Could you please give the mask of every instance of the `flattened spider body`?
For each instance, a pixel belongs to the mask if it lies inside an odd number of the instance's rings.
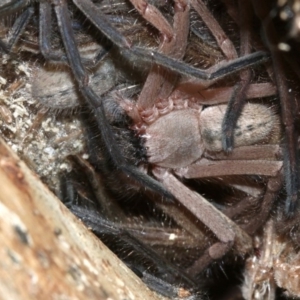
[[[179,168],[186,167],[200,159],[205,151],[214,152],[222,152],[222,122],[226,113],[227,105],[219,105],[217,106],[210,106],[203,110],[190,108],[179,110],[175,110],[165,115],[161,116],[147,127],[144,136],[146,140],[145,144],[147,151],[149,162],[162,167],[171,168]],[[264,105],[247,103],[244,107],[239,119],[234,133],[235,147],[265,144],[275,144],[279,142],[280,134],[280,123],[279,116],[274,113],[271,109]]]

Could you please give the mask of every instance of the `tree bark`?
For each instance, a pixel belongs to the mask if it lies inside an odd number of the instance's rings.
[[[0,299],[21,300],[62,299],[87,299],[91,300],[126,299],[160,299],[149,290],[129,269],[78,220],[67,209],[41,182],[11,150],[0,139],[0,256]]]

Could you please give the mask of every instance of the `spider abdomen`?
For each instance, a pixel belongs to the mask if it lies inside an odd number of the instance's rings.
[[[258,144],[272,144],[278,142],[280,135],[280,123],[279,116],[274,113],[270,108],[264,105],[260,104],[247,103],[244,107],[237,123],[234,133],[234,141],[235,147],[248,146]],[[200,113],[200,130],[201,136],[205,149],[209,151],[218,152],[222,151],[222,123],[227,109],[227,105],[210,106]]]

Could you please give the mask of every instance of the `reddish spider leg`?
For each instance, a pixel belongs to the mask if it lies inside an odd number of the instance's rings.
[[[154,65],[150,72],[139,97],[138,103],[140,110],[146,110],[151,109],[158,98],[162,99],[166,99],[170,94],[174,88],[176,81],[175,75],[169,71],[165,70],[158,66]],[[207,9],[201,0],[192,0],[191,4],[201,17],[215,38],[218,44],[225,56],[227,60],[233,59],[238,57],[235,49],[231,41],[227,37],[225,33],[214,18]],[[163,43],[159,49],[161,53],[167,54],[174,58],[181,59],[184,55],[187,42],[187,36],[189,28],[189,21],[187,16],[183,22],[183,18],[177,12],[174,17],[174,36],[173,40]],[[179,2],[175,4],[175,10],[188,8],[187,4]],[[157,23],[164,24],[164,21],[158,22],[158,14],[153,14],[153,22],[147,19],[150,22],[154,25]],[[166,29],[156,26],[164,36],[167,35]],[[180,18],[180,26],[177,26],[176,15]],[[148,14],[149,18],[150,19],[151,14]],[[185,11],[186,15],[189,13]]]
[[[208,248],[206,252],[185,271],[191,275],[196,275],[215,259],[222,257],[231,247],[235,242],[235,247],[242,255],[251,249],[251,241],[245,232],[252,234],[265,222],[269,215],[270,210],[281,186],[281,176],[280,171],[282,167],[282,162],[276,162],[267,164],[261,169],[262,173],[274,174],[277,176],[269,178],[266,190],[264,194],[262,204],[259,212],[253,220],[245,225],[239,226],[237,225],[198,194],[188,189],[169,172],[161,173],[157,172],[157,168],[153,171],[154,175],[174,194],[176,198],[180,199],[180,203],[186,207],[204,223],[217,237],[220,241]],[[238,206],[234,208],[229,212],[229,216],[234,216],[245,209],[250,204],[247,203],[248,197],[245,197]],[[218,176],[220,169],[229,167],[237,162],[227,161],[220,164],[213,165],[215,171],[212,176]],[[211,173],[207,175],[206,170],[212,171],[209,165],[205,169],[200,171],[200,175],[192,175],[188,178],[211,177]],[[242,173],[233,168],[235,170],[227,170],[226,175]],[[242,166],[244,171],[253,162],[247,162],[243,161]],[[249,173],[258,174],[256,169]],[[242,167],[238,163],[237,168]],[[262,164],[263,160],[258,163]],[[226,210],[223,212],[226,214]]]
[[[137,104],[138,109],[147,115],[147,110],[151,110],[158,98],[167,98],[172,91],[177,80],[177,75],[168,70],[156,65],[153,65],[150,71],[139,97]],[[174,8],[175,12],[174,16],[172,32],[172,39],[167,41],[164,37],[162,44],[160,45],[159,52],[174,58],[181,60],[184,56],[187,44],[187,40],[189,29],[189,5],[184,1],[176,1]]]
[[[216,19],[214,18],[205,5],[201,0],[191,0],[191,4],[196,11],[205,23],[208,28],[214,37],[218,45],[222,51],[226,58],[226,60],[237,58],[238,56],[234,46],[228,38],[223,30],[220,26]],[[187,84],[189,87],[185,89],[185,92],[189,91],[190,94],[190,86],[197,86],[197,91],[199,91],[199,87],[202,86],[206,88],[211,85],[216,81],[212,80],[205,81],[197,79],[189,79],[182,85],[184,86]],[[182,88],[179,85],[177,88],[178,89]]]
[[[235,48],[233,44],[221,27],[215,18],[214,18],[205,5],[202,0],[191,0],[190,2],[192,6],[197,12],[211,32],[214,37],[215,38],[218,45],[222,51],[228,61],[229,60],[234,59],[238,57],[238,55]]]
[[[285,76],[285,67],[282,54],[271,46],[270,49],[272,57],[273,66],[275,73],[275,78],[277,83],[281,106],[282,125],[284,123],[285,131],[285,153],[284,157],[285,165],[285,179],[287,194],[287,199],[285,209],[287,214],[293,214],[296,210],[299,204],[299,176],[298,165],[299,159],[297,156],[297,137],[295,133],[295,129],[293,111],[293,107],[294,101],[291,93],[289,92]],[[266,23],[270,9],[269,3],[262,3],[257,0],[252,0],[253,6],[256,14],[262,22],[264,31],[270,45],[276,45],[276,31],[272,22]]]
[[[163,16],[159,10],[154,6],[148,3],[144,0],[130,0],[130,1],[143,18],[153,25],[156,29],[157,28],[162,35],[164,40],[170,41],[172,40],[174,35],[172,26],[169,23]]]
[[[197,178],[214,177],[236,175],[253,175],[266,176],[270,177],[267,184],[266,190],[263,197],[263,207],[257,215],[257,221],[252,220],[244,229],[251,235],[261,225],[268,216],[269,211],[278,191],[282,187],[281,172],[283,164],[282,159],[281,148],[277,145],[258,145],[256,146],[247,146],[234,149],[229,157],[222,153],[215,155],[217,156],[209,155],[208,157],[219,160],[209,160],[206,158],[202,158],[197,162],[185,168],[175,170],[177,175],[187,178]],[[249,205],[246,200],[239,203],[236,210],[232,207],[228,212],[230,217],[238,213],[238,211]]]
[[[199,0],[193,0],[191,4],[201,17],[215,38],[219,46],[227,59],[239,57],[238,56],[233,45],[217,22],[207,9],[205,5]],[[277,89],[271,83],[249,84],[249,76],[250,71],[246,70],[241,73],[241,81],[239,84],[239,96],[231,87],[224,96],[220,95],[223,99],[229,99],[235,96],[241,97],[241,95],[247,98],[251,98],[252,91],[256,91],[256,95],[252,98],[264,97],[268,96],[268,90],[270,96],[275,94],[274,90]],[[251,9],[248,2],[248,6],[241,5],[240,13],[237,12],[235,8],[225,1],[231,16],[237,24],[243,23],[241,30],[241,56],[245,53],[250,53],[250,37],[255,36],[250,27],[251,19],[251,12],[249,16],[247,9]],[[183,94],[192,94],[192,90],[197,97],[202,96],[204,98],[206,94],[205,89],[207,88],[215,82],[215,80],[207,80],[205,81],[197,79],[189,79],[181,82],[177,85],[176,92],[181,89]],[[266,50],[258,40],[258,38],[255,38],[258,50]],[[267,64],[267,70],[271,79],[273,77],[273,72]],[[238,20],[238,16],[240,16],[241,21]],[[219,89],[213,89],[213,91],[217,91]],[[244,14],[246,17],[244,22]]]

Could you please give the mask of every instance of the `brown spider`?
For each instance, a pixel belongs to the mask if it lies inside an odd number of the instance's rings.
[[[118,148],[112,130],[107,121],[106,112],[103,103],[90,86],[88,76],[82,63],[73,35],[66,2],[62,1],[52,1],[58,20],[58,25],[66,51],[67,60],[78,83],[80,91],[87,102],[93,108],[105,144],[116,167],[122,170],[144,185],[153,189],[170,198],[174,197],[213,232],[219,241],[208,248],[205,254],[185,271],[190,274],[196,274],[213,260],[222,257],[234,244],[239,253],[243,254],[252,250],[251,239],[246,232],[252,233],[263,224],[267,218],[274,199],[281,185],[282,158],[278,144],[280,136],[280,123],[275,113],[265,106],[257,104],[242,105],[246,98],[257,98],[275,95],[274,86],[270,83],[261,83],[251,84],[252,74],[249,66],[266,61],[266,55],[259,52],[250,55],[252,48],[259,49],[260,44],[253,46],[250,39],[252,24],[250,19],[252,8],[248,1],[240,3],[241,51],[242,58],[238,58],[234,46],[200,0],[191,2],[175,1],[173,27],[160,12],[151,5],[141,1],[131,1],[142,16],[161,32],[162,40],[158,51],[150,50],[133,45],[110,25],[92,2],[81,0],[72,1],[92,23],[128,55],[154,63],[141,92],[135,104],[121,96],[117,97],[120,105],[133,120],[133,128],[138,134],[146,139],[147,154],[149,158],[151,172],[162,184],[162,186],[135,166],[129,165]],[[180,181],[177,177],[190,178],[214,177],[244,174],[265,176],[269,177],[260,212],[242,229],[226,216],[229,212],[222,213],[199,194],[191,190]],[[181,61],[186,52],[189,28],[189,16],[190,4],[204,20],[216,39],[227,61],[219,64],[206,71],[193,68]],[[285,73],[281,54],[271,49],[278,88],[280,94],[283,123],[287,127],[284,136],[286,140],[285,159],[287,190],[288,194],[287,211],[291,212],[296,204],[298,189],[296,146],[293,122],[289,105]],[[48,1],[40,1],[40,48],[45,57],[54,60],[67,61],[62,53],[51,53],[50,41],[51,7]],[[234,87],[226,86],[222,88],[206,89],[209,85],[214,84],[216,80],[240,70],[238,82]],[[176,209],[172,210],[168,204],[157,204],[176,220]],[[227,103],[232,94],[226,114],[226,106],[220,105],[203,109],[202,105]],[[12,11],[12,2],[0,7],[0,15],[7,10]],[[178,78],[178,74],[197,77],[203,81]],[[240,206],[232,210],[231,215],[236,215],[239,208],[247,206],[246,201],[242,201]],[[17,37],[23,26],[17,26],[13,36]],[[263,21],[267,18],[258,10],[257,14]],[[188,222],[182,222],[182,226],[189,232]],[[267,36],[270,40],[273,36],[267,27]],[[199,100],[199,93],[205,96],[206,101]],[[12,38],[9,45],[1,48],[4,50],[14,43]],[[233,151],[229,156],[221,149]],[[26,2],[21,1],[20,6],[27,6]],[[211,123],[211,118],[218,114],[217,118]],[[20,20],[27,20],[22,13]],[[253,1],[256,10],[258,5]],[[237,148],[233,150],[233,142]],[[212,97],[209,92],[215,93]]]
[[[152,165],[152,173],[167,187],[183,206],[185,206],[215,234],[220,241],[209,247],[205,254],[186,271],[190,274],[197,274],[208,265],[211,260],[222,257],[231,247],[234,241],[240,253],[245,253],[251,249],[251,240],[244,231],[200,196],[187,188],[167,169],[163,169],[160,167],[172,169],[178,175],[188,178],[213,177],[228,175],[237,175],[254,174],[274,177],[269,180],[267,190],[264,196],[261,212],[245,226],[245,230],[252,233],[264,223],[266,219],[276,193],[281,186],[280,173],[282,162],[277,160],[278,146],[271,143],[277,143],[280,136],[280,123],[277,116],[269,109],[263,105],[253,104],[246,105],[237,125],[241,128],[235,131],[237,149],[234,150],[229,161],[224,154],[220,153],[222,149],[221,136],[221,126],[226,107],[222,105],[201,109],[201,101],[193,95],[189,94],[180,84],[174,89],[175,85],[168,84],[176,80],[170,80],[170,76],[177,76],[170,74],[168,83],[161,82],[165,79],[154,66],[138,99],[135,104],[116,93],[115,97],[133,121],[135,130],[146,139],[147,154]],[[187,21],[188,11],[178,11],[174,19],[179,23],[174,23],[174,31],[183,28],[183,24]],[[271,96],[274,91],[271,84],[263,86],[270,88],[259,94],[260,83],[250,87],[258,93],[254,97]],[[176,220],[178,219],[177,211],[166,205],[157,204]],[[233,88],[224,88],[214,91],[219,93],[222,102],[226,102],[222,96],[231,92]],[[215,94],[214,97],[207,97],[203,104],[217,104]],[[190,233],[189,224],[185,221],[180,224]],[[178,47],[175,39],[173,49],[186,50]],[[263,143],[270,145],[253,146],[249,145]],[[211,160],[204,159],[198,160],[204,155]],[[183,37],[179,36],[177,43],[181,41]],[[249,89],[248,96],[253,97]],[[211,115],[215,119],[210,123]],[[209,91],[202,91],[209,96]],[[237,211],[231,212],[234,216]],[[158,99],[157,103],[152,99]],[[150,90],[152,94],[149,98]],[[157,93],[156,97],[152,96]]]
[[[248,235],[198,194],[194,193],[177,179],[174,173],[181,177],[188,178],[216,177],[220,176],[254,174],[275,177],[270,179],[263,201],[264,206],[257,217],[250,222],[245,229],[249,232],[253,232],[265,222],[273,200],[281,185],[279,179],[282,162],[277,160],[278,146],[270,144],[279,142],[280,132],[280,126],[279,121],[273,113],[265,107],[256,104],[249,104],[244,107],[235,132],[235,143],[237,147],[229,157],[224,156],[222,161],[219,155],[222,150],[222,134],[221,125],[225,114],[226,106],[215,106],[202,110],[201,101],[186,90],[182,92],[179,85],[172,84],[175,80],[170,79],[171,73],[166,82],[158,71],[158,67],[154,66],[149,75],[136,103],[132,104],[132,101],[121,99],[120,104],[135,123],[134,129],[145,138],[148,160],[152,164],[150,168],[154,176],[175,196],[177,200],[210,229],[220,241],[211,246],[204,255],[189,268],[188,273],[196,274],[212,260],[222,257],[235,243],[240,253],[245,253],[251,249],[251,240]],[[188,4],[184,10],[175,10],[174,25],[175,38],[171,49],[164,49],[164,41],[160,49],[166,54],[181,58],[186,50],[182,41],[186,41],[188,31],[181,28],[188,28]],[[249,83],[243,79],[241,85],[235,88],[235,93],[242,93],[241,100],[245,95],[245,90]],[[241,39],[242,47],[249,49],[250,44]],[[165,211],[175,219],[176,217],[165,206]],[[214,32],[214,36],[220,36],[219,29]],[[209,98],[204,103],[210,105]],[[264,129],[262,135],[257,131]],[[249,162],[249,153],[253,156]],[[226,45],[231,44],[227,38]],[[199,6],[195,5],[196,11]]]
[[[49,60],[64,62],[67,61],[78,84],[81,94],[93,109],[99,118],[99,125],[107,147],[116,166],[127,174],[133,177],[141,183],[153,189],[170,198],[174,198],[167,190],[156,181],[145,175],[136,168],[127,164],[116,145],[105,118],[102,102],[89,84],[89,77],[77,48],[66,1],[39,1],[39,30],[40,50],[45,58]],[[156,65],[164,66],[169,69],[184,74],[210,80],[223,77],[239,70],[268,60],[268,55],[263,52],[257,52],[244,57],[235,59],[223,64],[216,66],[210,70],[200,70],[181,62],[176,54],[172,59],[170,52],[172,51],[176,32],[169,23],[155,7],[142,1],[132,1],[132,3],[142,16],[161,32],[164,42],[159,52],[132,45],[130,41],[113,27],[110,24],[106,18],[97,8],[93,2],[85,0],[74,0],[73,2],[82,13],[86,15],[87,19],[125,53],[131,57],[149,62],[155,62]],[[8,14],[25,7],[27,8],[19,17],[16,21],[13,27],[6,47],[2,47],[3,51],[10,50],[23,31],[33,13],[33,8],[34,4],[24,1],[7,1],[0,6],[0,16]],[[65,49],[65,54],[58,51],[54,51],[51,47],[51,26],[52,22],[51,5],[52,3],[58,22],[58,27]],[[183,37],[182,42],[182,50],[186,42],[186,36],[183,31],[188,32],[188,23],[179,30]],[[175,11],[185,11],[188,4],[178,2],[175,6]],[[227,37],[223,35],[217,40],[225,46]],[[197,11],[197,2],[191,4],[193,4]],[[229,51],[226,46],[223,51]],[[145,98],[142,93],[141,98]],[[201,14],[201,7],[199,11]]]

